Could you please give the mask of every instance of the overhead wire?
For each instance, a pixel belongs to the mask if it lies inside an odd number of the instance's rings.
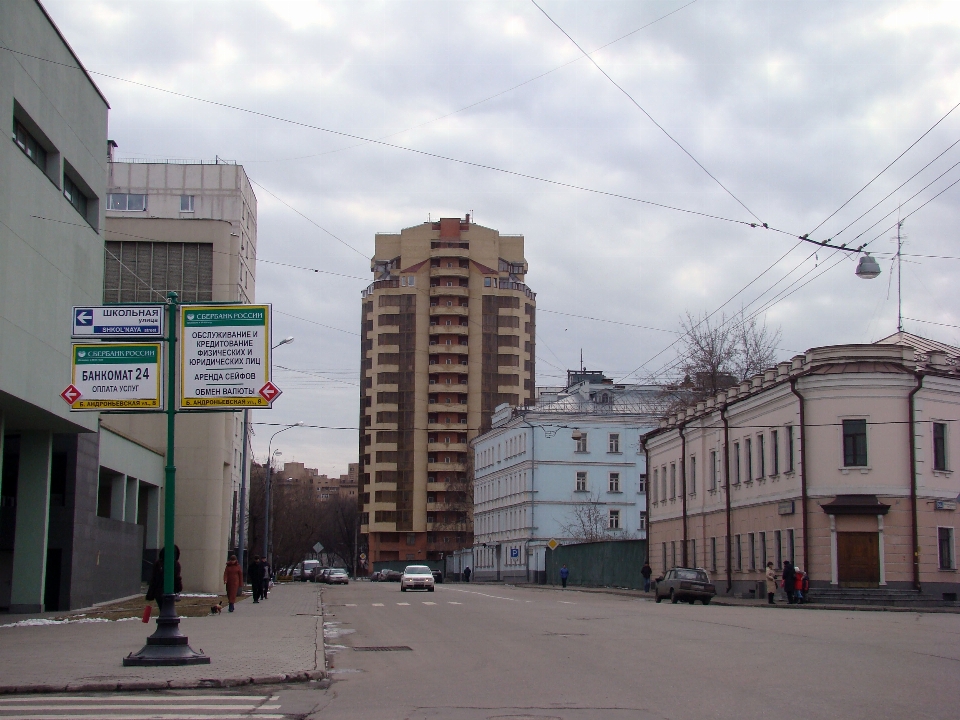
[[[536,0],[530,0],[531,2],[579,51],[626,97],[669,139],[721,188],[755,219],[759,223],[763,221],[718,179],[682,144],[672,135],[628,92],[609,75],[596,61],[591,54],[587,53],[576,40],[547,13],[542,6],[538,4]]]

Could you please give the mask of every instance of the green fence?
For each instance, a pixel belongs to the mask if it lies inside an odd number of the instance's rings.
[[[568,585],[580,586],[611,587],[642,589],[643,581],[640,571],[647,556],[647,540],[624,540],[622,541],[604,541],[560,546],[555,550],[546,549],[545,572],[547,584],[560,584],[559,569],[565,564],[569,570]]]

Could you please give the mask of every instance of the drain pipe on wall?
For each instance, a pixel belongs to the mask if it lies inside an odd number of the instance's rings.
[[[800,451],[801,506],[801,523],[803,535],[802,545],[803,553],[803,567],[809,571],[810,565],[810,558],[808,552],[808,541],[809,537],[807,519],[807,494],[806,457],[805,408],[805,400],[797,388],[797,376],[790,380],[791,391],[799,399]],[[791,558],[791,562],[796,562],[796,558]]]
[[[913,558],[913,583],[916,590],[921,592],[919,557],[920,553],[919,542],[916,455],[915,400],[915,396],[922,388],[924,373],[914,372],[918,385],[908,394],[908,405],[909,417],[908,421],[909,433],[909,449],[911,480],[910,498],[911,502]]]
[[[523,423],[531,429],[531,451],[530,488],[530,540],[533,540],[535,536],[535,469],[536,459],[535,448],[536,428],[524,416]],[[530,543],[528,543],[527,551],[527,582],[530,583]],[[537,562],[537,554],[533,554],[534,561],[533,576],[536,584]]]
[[[729,439],[729,421],[726,415],[726,405],[719,409],[724,429],[724,475],[726,532],[725,545],[725,560],[727,582],[726,593],[730,593],[732,589],[731,533],[732,529],[731,524],[730,470]]]
[[[682,561],[683,567],[688,567],[688,542],[687,519],[687,503],[686,480],[687,478],[685,460],[686,456],[686,438],[684,433],[685,425],[678,425],[678,430],[681,440],[681,454],[680,463],[681,479],[680,483],[682,506]]]

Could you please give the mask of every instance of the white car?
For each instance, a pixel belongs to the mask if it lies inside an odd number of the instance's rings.
[[[431,570],[429,567],[421,565],[410,565],[405,568],[400,581],[401,587],[401,592],[405,592],[409,589],[415,589],[426,590],[430,592],[435,592],[435,581]]]

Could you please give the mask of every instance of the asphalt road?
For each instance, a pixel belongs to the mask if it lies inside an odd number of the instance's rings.
[[[282,713],[325,720],[364,718],[374,720],[441,718],[452,720],[558,718],[565,720],[619,720],[623,718],[871,718],[955,718],[956,687],[960,672],[960,615],[779,609],[671,604],[605,594],[489,585],[440,585],[435,593],[401,593],[396,583],[361,583],[323,588],[327,640],[333,680],[327,688],[293,686],[279,691]],[[409,650],[357,651],[356,647],[409,647]]]

